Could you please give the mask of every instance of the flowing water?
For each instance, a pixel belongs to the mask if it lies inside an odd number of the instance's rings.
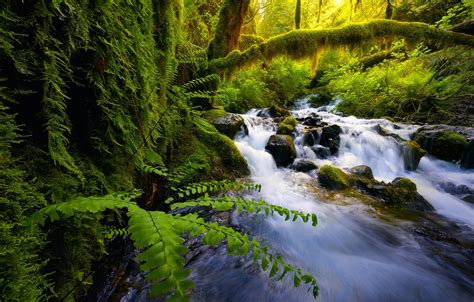
[[[248,197],[263,197],[266,201],[289,208],[318,214],[319,225],[315,228],[298,220],[292,223],[275,216],[264,219],[261,215],[233,216],[233,220],[240,228],[269,246],[272,253],[282,255],[286,261],[315,276],[320,288],[319,301],[472,301],[474,297],[473,257],[472,251],[466,255],[461,247],[457,249],[445,243],[431,242],[412,231],[416,222],[380,212],[369,204],[356,199],[336,194],[329,198],[316,187],[316,172],[302,173],[286,168],[277,168],[272,156],[264,150],[269,136],[276,132],[276,126],[272,119],[257,116],[259,110],[253,110],[243,116],[249,130],[248,135],[238,134],[234,141],[248,162],[252,181],[262,184],[262,191]],[[447,182],[474,188],[474,171],[461,170],[455,165],[426,156],[422,159],[416,173],[404,170],[403,157],[395,139],[379,135],[374,127],[378,125],[406,139],[418,128],[414,125],[395,124],[383,119],[360,119],[353,117],[344,117],[330,112],[334,107],[309,108],[304,99],[296,103],[293,116],[304,117],[316,112],[329,124],[338,124],[342,129],[340,148],[337,155],[324,160],[318,158],[310,148],[301,146],[303,126],[299,125],[295,141],[298,157],[312,159],[319,167],[327,163],[343,168],[349,168],[361,164],[370,166],[377,180],[390,181],[399,176],[409,177],[416,183],[420,194],[433,205],[437,219],[450,226],[472,243],[474,231],[474,206],[443,190]],[[226,255],[222,248],[212,253],[205,253],[190,266],[194,269],[193,278],[197,285],[193,301],[313,301],[312,296],[303,285],[297,289],[293,288],[292,278],[287,277],[281,282],[270,280],[268,275],[250,263],[249,259],[240,259]]]

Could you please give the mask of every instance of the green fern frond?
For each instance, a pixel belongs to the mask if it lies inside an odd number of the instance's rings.
[[[70,217],[76,212],[80,212],[97,213],[102,212],[108,209],[128,208],[129,209],[139,207],[133,202],[131,200],[142,194],[139,191],[131,193],[115,193],[102,196],[76,197],[69,201],[51,205],[40,210],[33,214],[27,221],[27,225],[32,226],[33,224],[44,225],[48,217],[52,221],[60,220],[60,217]]]
[[[176,209],[199,206],[206,206],[211,207],[219,211],[227,211],[235,207],[240,214],[244,210],[250,213],[257,213],[263,212],[266,216],[275,214],[276,213],[288,220],[296,221],[298,217],[304,222],[306,223],[311,219],[311,223],[314,227],[318,224],[317,217],[314,213],[306,213],[296,210],[292,210],[279,206],[267,203],[262,199],[258,200],[248,200],[237,197],[232,198],[228,196],[217,198],[212,198],[206,196],[193,200],[171,204],[171,209]]]
[[[174,216],[158,211],[147,211],[136,207],[129,210],[129,230],[131,234],[131,238],[134,242],[135,247],[143,250],[138,257],[142,263],[140,267],[142,271],[146,272],[146,279],[152,283],[150,291],[150,296],[158,296],[174,292],[174,295],[169,299],[179,301],[188,300],[187,293],[194,285],[191,281],[187,280],[190,270],[184,268],[185,260],[183,256],[188,250],[183,245],[184,240],[180,235],[180,229],[174,226]]]
[[[124,228],[118,228],[108,227],[110,228],[106,228],[103,233],[104,238],[109,239],[111,239],[117,237],[123,237],[129,234],[129,233],[128,229]]]
[[[220,81],[220,79],[219,75],[215,74],[210,74],[210,75],[192,80],[182,85],[182,88],[188,90],[195,89],[204,84],[214,81]]]
[[[223,180],[221,181],[213,181],[192,183],[187,185],[183,187],[175,188],[177,187],[171,187],[171,190],[175,192],[173,196],[167,199],[166,203],[167,202],[177,201],[178,200],[187,197],[195,197],[211,193],[216,194],[224,192],[228,192],[229,190],[248,191],[260,191],[262,185],[253,183],[237,182],[229,180]]]

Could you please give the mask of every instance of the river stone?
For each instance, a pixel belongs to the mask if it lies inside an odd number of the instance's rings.
[[[310,113],[312,114],[308,116],[303,119],[302,124],[307,126],[318,127],[324,126],[324,124],[321,117],[314,113]]]
[[[423,149],[420,146],[417,142],[413,141],[406,141],[401,144],[401,149],[404,161],[404,165],[405,169],[411,171],[415,171],[417,168],[422,157],[428,153]]]
[[[463,201],[468,202],[474,204],[474,194],[470,194],[465,196],[462,198]]]
[[[278,134],[270,136],[269,140],[266,145],[265,149],[272,155],[278,167],[279,166],[288,166],[293,162],[296,157],[296,149],[292,137],[289,135],[283,135]]]
[[[314,145],[316,141],[314,136],[312,132],[310,131],[308,131],[303,134],[302,142],[303,146],[312,146]]]
[[[245,124],[244,120],[240,115],[227,112],[223,110],[219,109],[212,109],[214,110],[209,110],[204,113],[204,117],[212,124],[216,127],[217,130],[232,139],[234,138],[238,131],[243,130],[248,135],[248,130]]]
[[[366,178],[370,179],[374,179],[373,173],[370,167],[365,165],[360,165],[358,166],[352,167],[349,171],[350,173],[365,177]]]
[[[272,105],[269,109],[268,111],[271,117],[276,117],[283,118],[291,115],[292,114],[288,110],[277,105]]]
[[[322,128],[319,145],[320,144],[321,145],[329,148],[332,155],[338,152],[340,141],[340,135],[342,131],[341,127],[337,125],[331,125]]]
[[[426,212],[434,209],[417,191],[416,185],[410,179],[406,178],[398,177],[389,184],[381,183],[371,186],[367,188],[368,193],[384,203],[385,205],[393,207],[398,207],[410,210]]]
[[[469,169],[474,168],[474,129],[469,127],[452,126],[444,125],[428,125],[419,128],[414,134],[412,138],[424,149],[430,154],[435,156],[443,160],[454,162],[460,162],[462,168]]]
[[[312,150],[318,158],[322,159],[326,159],[330,157],[331,155],[330,149],[327,147],[325,147],[320,145],[316,145],[310,148],[312,149]]]
[[[324,187],[333,190],[337,190],[344,189],[350,187],[349,179],[347,174],[340,169],[336,167],[328,165],[325,165],[319,169],[318,178],[320,184]]]
[[[292,165],[292,168],[297,171],[300,172],[308,172],[310,171],[318,168],[316,164],[310,160],[306,159],[298,159],[300,160],[296,160]]]

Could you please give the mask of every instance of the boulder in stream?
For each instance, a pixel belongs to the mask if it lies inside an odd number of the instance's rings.
[[[415,171],[417,168],[422,157],[428,153],[423,149],[420,146],[417,142],[413,141],[406,141],[401,144],[402,155],[403,155],[405,169],[411,171]]]
[[[374,179],[373,173],[371,168],[369,166],[363,165],[358,165],[360,166],[351,167],[353,168],[349,169],[349,172],[356,175],[362,176],[368,179]]]
[[[327,126],[322,128],[319,145],[320,144],[321,145],[329,148],[331,152],[331,154],[334,154],[338,152],[340,141],[340,135],[342,132],[342,130],[340,126],[333,124],[334,125]]]
[[[292,116],[288,116],[279,124],[277,130],[277,134],[282,134],[291,135],[296,129],[297,123],[298,123],[296,119]]]
[[[424,149],[430,154],[435,156],[443,160],[460,163],[462,168],[470,169],[474,168],[474,129],[469,127],[465,127],[442,125],[428,125],[420,128],[415,132],[412,138]]]
[[[321,185],[326,188],[334,190],[344,189],[350,187],[349,179],[346,173],[340,169],[336,167],[328,165],[324,165],[324,166],[320,168],[318,175],[318,179]]]
[[[217,130],[232,139],[236,134],[239,130],[244,130],[246,134],[248,134],[248,130],[245,124],[244,120],[240,115],[227,112],[223,110],[219,109],[213,109],[205,112],[204,116],[209,122],[215,126]]]
[[[316,164],[312,161],[307,159],[298,159],[300,160],[296,160],[292,165],[292,168],[297,171],[300,172],[308,172],[312,170],[314,170],[318,168]]]
[[[419,211],[430,211],[434,209],[417,191],[416,183],[415,185],[409,178],[397,177],[390,184],[380,183],[376,183],[372,186],[368,186],[368,190],[369,194],[375,197],[386,205],[389,206],[399,207],[410,210]]]
[[[296,157],[296,149],[292,137],[289,135],[285,135],[278,134],[270,136],[270,137],[265,148],[273,157],[278,167],[279,166],[288,166],[293,162]]]

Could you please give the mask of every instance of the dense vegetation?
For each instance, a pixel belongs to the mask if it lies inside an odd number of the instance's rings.
[[[174,293],[180,299],[187,295],[191,286],[186,280],[181,234],[204,234],[203,243],[216,244],[225,238],[231,253],[241,256],[251,251],[264,270],[271,264],[270,277],[280,271],[293,273],[296,287],[302,281],[309,284],[317,296],[316,280],[272,255],[255,241],[227,227],[208,223],[195,214],[177,215],[174,209],[199,205],[220,210],[243,209],[249,212],[271,212],[316,223],[315,215],[289,211],[260,201],[225,198],[222,194],[228,190],[253,189],[252,185],[234,181],[249,174],[245,160],[229,137],[218,132],[202,112],[214,108],[241,113],[253,107],[289,106],[295,98],[311,93],[320,93],[315,102],[325,102],[339,94],[344,101],[337,108],[345,113],[368,117],[387,116],[396,120],[426,122],[434,121],[472,126],[472,112],[468,112],[474,91],[472,17],[474,5],[472,1],[402,0],[327,1],[185,0],[89,1],[85,0],[25,1],[5,0],[0,3],[0,253],[0,301],[82,300],[88,293],[94,271],[112,240],[123,240],[127,226],[136,247],[142,249],[143,271],[150,272],[164,262],[146,253],[152,249],[168,249],[159,242],[173,242],[170,250],[175,254],[169,270],[149,277],[159,284],[154,294]],[[154,238],[161,229],[170,237]],[[456,29],[455,24],[467,24]]]

